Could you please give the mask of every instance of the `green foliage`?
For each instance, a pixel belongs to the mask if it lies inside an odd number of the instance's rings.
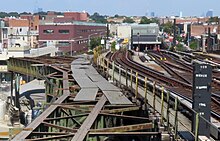
[[[63,15],[63,12],[55,12],[56,15]]]
[[[123,18],[127,16],[121,15],[116,14],[116,16],[115,14],[113,18]]]
[[[18,12],[9,12],[8,15],[12,17],[19,17],[20,16]]]
[[[103,16],[96,12],[94,14],[89,17],[97,23],[107,23],[107,21],[106,16]]]
[[[146,17],[144,15],[141,19],[140,24],[148,24],[152,23],[152,21]]]
[[[102,45],[101,44],[101,38],[99,37],[94,37],[96,38],[91,38],[90,40],[90,44],[89,49],[92,50],[98,46]]]
[[[116,51],[115,45],[116,47],[116,41],[115,41],[111,43],[111,51],[114,51],[112,52]]]
[[[21,15],[19,13],[15,12],[10,12],[8,13],[4,12],[0,12],[0,18],[11,17],[19,17]]]
[[[172,22],[168,22],[166,23],[161,25],[161,27],[164,31],[165,32],[171,34],[173,30],[173,23]]]
[[[195,41],[191,41],[190,44],[190,48],[194,50],[198,49],[197,48],[197,42]]]
[[[3,18],[8,17],[8,13],[4,12],[0,12],[0,18]]]
[[[118,15],[117,13],[114,17],[116,18],[120,16]]]
[[[23,12],[18,15],[31,15],[33,13],[27,12]]]
[[[210,17],[208,21],[209,23],[214,22],[218,23],[216,22],[218,22],[218,17],[217,16],[215,17]]]
[[[129,17],[126,17],[123,21],[123,23],[134,23],[135,21]]]
[[[159,19],[155,18],[153,18],[151,19],[152,23],[156,23],[159,24],[159,22],[160,24]]]
[[[47,15],[47,12],[42,11],[40,12],[34,13],[34,15]]]
[[[46,14],[50,11],[46,12],[42,11],[40,12],[34,13],[34,15],[42,15],[40,16],[48,15]],[[57,15],[63,15],[63,12],[54,12],[56,16]]]
[[[93,57],[93,61],[96,65],[97,63],[98,56],[100,56],[102,52],[102,47],[100,46],[96,46],[98,47],[94,48],[93,53],[94,53]]]
[[[143,16],[141,19],[140,24],[144,24],[157,23],[158,25],[159,21],[159,20],[155,18],[149,19],[147,17]]]
[[[183,38],[179,36],[178,35],[176,39],[178,42],[182,42],[183,40]]]
[[[177,44],[175,48],[175,50],[181,51],[185,51],[185,49],[183,45],[181,44]]]
[[[4,12],[0,12],[0,18],[11,17],[19,17],[21,15],[29,15],[33,13],[27,12],[20,12],[22,13],[14,12],[10,12],[8,13]],[[40,12],[38,13],[34,13],[34,15],[47,15],[47,12]]]

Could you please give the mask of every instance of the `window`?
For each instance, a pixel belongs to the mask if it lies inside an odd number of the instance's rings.
[[[69,30],[59,30],[59,33],[64,34],[69,34]]]
[[[17,44],[16,42],[15,47],[21,47],[21,46],[18,42]]]
[[[60,46],[69,46],[71,44],[69,42],[61,41],[59,43]]]
[[[46,29],[48,30],[43,30],[43,33],[48,34],[53,34],[54,32],[54,30],[50,29]]]
[[[42,41],[42,46],[46,45],[45,46],[48,44],[47,43],[45,40],[43,43]]]
[[[7,65],[7,62],[3,60],[1,60],[0,63],[0,65]]]

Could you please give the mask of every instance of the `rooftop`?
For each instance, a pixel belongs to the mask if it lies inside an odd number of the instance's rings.
[[[106,24],[97,23],[87,22],[75,21],[71,21],[73,22],[59,23],[49,23],[51,22],[46,23],[42,23],[42,25],[80,25],[95,26],[106,26]]]

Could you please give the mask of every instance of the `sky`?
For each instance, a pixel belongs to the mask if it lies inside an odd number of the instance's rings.
[[[184,16],[200,16],[205,15],[208,10],[211,9],[214,11],[214,16],[220,16],[220,10],[219,6],[220,4],[220,0],[1,0],[0,5],[0,11],[9,12],[15,11],[16,12],[33,12],[37,8],[43,8],[43,11],[58,11],[62,12],[67,11],[86,11],[90,14],[97,12],[102,15],[106,15],[113,16],[116,14],[130,16],[144,16],[147,12],[149,16],[151,12],[155,12],[156,16],[178,16],[181,10]]]

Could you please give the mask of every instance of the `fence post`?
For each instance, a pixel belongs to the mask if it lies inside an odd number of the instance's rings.
[[[178,97],[176,97],[175,100],[175,126],[174,124],[175,130],[175,139],[177,139],[178,125]]]
[[[109,78],[109,60],[107,60],[107,74]]]
[[[113,83],[114,81],[114,76],[115,66],[115,62],[113,60],[112,66],[113,70],[112,68],[113,72],[112,71],[113,74],[112,75]]]
[[[128,69],[126,67],[126,87],[128,87],[128,77],[127,79],[128,75]]]
[[[145,77],[145,86],[144,84],[145,91],[144,95],[145,95],[144,99],[145,105],[148,103],[147,96],[147,77]]]
[[[119,81],[121,87],[121,65],[119,65]]]
[[[195,133],[195,141],[199,141],[198,137],[199,127],[199,113],[196,113],[196,120]]]
[[[156,113],[155,106],[156,94],[155,95],[156,89],[156,82],[154,80],[153,85],[153,107],[154,115]]]
[[[97,55],[97,60],[96,61],[98,69],[99,69],[99,55]]]
[[[131,89],[132,91],[132,87],[133,77],[133,70],[131,68],[130,77],[131,84],[130,87],[131,85]]]
[[[167,115],[166,114],[167,118],[167,129],[169,133],[169,113],[170,103],[169,105],[170,92],[167,92],[167,113],[166,111]]]
[[[105,71],[105,60],[103,56],[102,60],[103,66],[103,74]]]
[[[161,94],[161,125],[163,125],[164,111],[164,87],[162,87]]]
[[[136,87],[135,94],[135,98],[138,98],[138,72],[136,72]]]

